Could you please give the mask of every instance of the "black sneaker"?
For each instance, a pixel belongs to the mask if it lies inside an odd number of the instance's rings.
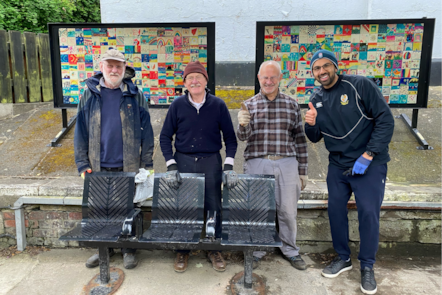
[[[292,267],[293,267],[299,270],[305,270],[306,268],[306,264],[303,259],[302,259],[300,255],[295,256],[291,257],[288,257],[284,255],[282,256],[291,263]]]
[[[373,269],[370,268],[366,266],[362,271],[361,269],[361,291],[365,294],[375,294],[377,291],[377,285],[376,283]]]
[[[330,278],[334,278],[336,277],[343,272],[348,271],[352,269],[352,264],[351,260],[347,261],[343,261],[338,255],[326,268],[323,269],[322,274],[325,277]]]

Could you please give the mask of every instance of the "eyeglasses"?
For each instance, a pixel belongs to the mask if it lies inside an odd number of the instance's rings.
[[[204,81],[205,77],[202,75],[198,75],[200,76],[188,76],[185,78],[186,82],[192,82],[194,80],[198,80],[196,81],[200,82]]]
[[[333,64],[329,63],[327,63],[321,66],[317,66],[313,67],[313,72],[319,72],[321,69],[322,68],[326,71],[330,70],[333,66]]]

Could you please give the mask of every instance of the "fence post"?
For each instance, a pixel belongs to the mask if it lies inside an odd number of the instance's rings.
[[[37,45],[37,41],[36,34],[31,32],[24,32],[23,34],[24,38],[26,65],[27,79],[27,83],[29,91],[29,102],[40,102],[41,100],[40,76],[39,71],[38,62]]]
[[[43,97],[43,101],[45,102],[49,101],[53,101],[53,91],[52,78],[51,61],[49,41],[49,34],[38,34],[38,39],[40,59],[40,65],[41,81]]]
[[[0,29],[0,60],[4,61],[0,67],[0,103],[12,103],[13,101],[12,93],[11,76],[8,48],[8,36],[6,31]]]
[[[23,45],[21,32],[15,31],[9,31],[10,41],[10,47],[12,70],[12,74],[14,94],[14,103],[23,103],[27,102],[27,92],[25,78],[25,71],[23,49]]]

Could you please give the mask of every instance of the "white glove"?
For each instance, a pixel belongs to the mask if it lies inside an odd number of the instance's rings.
[[[238,120],[240,125],[244,127],[246,127],[250,122],[250,113],[246,110],[240,110],[238,113]]]
[[[301,186],[301,190],[304,190],[307,185],[308,180],[308,176],[306,175],[301,175],[299,176],[300,178]]]

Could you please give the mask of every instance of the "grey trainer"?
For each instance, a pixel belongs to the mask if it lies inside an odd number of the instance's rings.
[[[327,267],[323,268],[322,275],[325,277],[330,278],[334,278],[336,277],[343,272],[348,271],[352,269],[352,264],[351,260],[347,261],[342,260],[338,255]]]
[[[362,271],[361,269],[361,287],[360,285],[361,291],[365,294],[375,294],[377,291],[377,286],[375,278],[373,269],[370,268],[366,266]]]

